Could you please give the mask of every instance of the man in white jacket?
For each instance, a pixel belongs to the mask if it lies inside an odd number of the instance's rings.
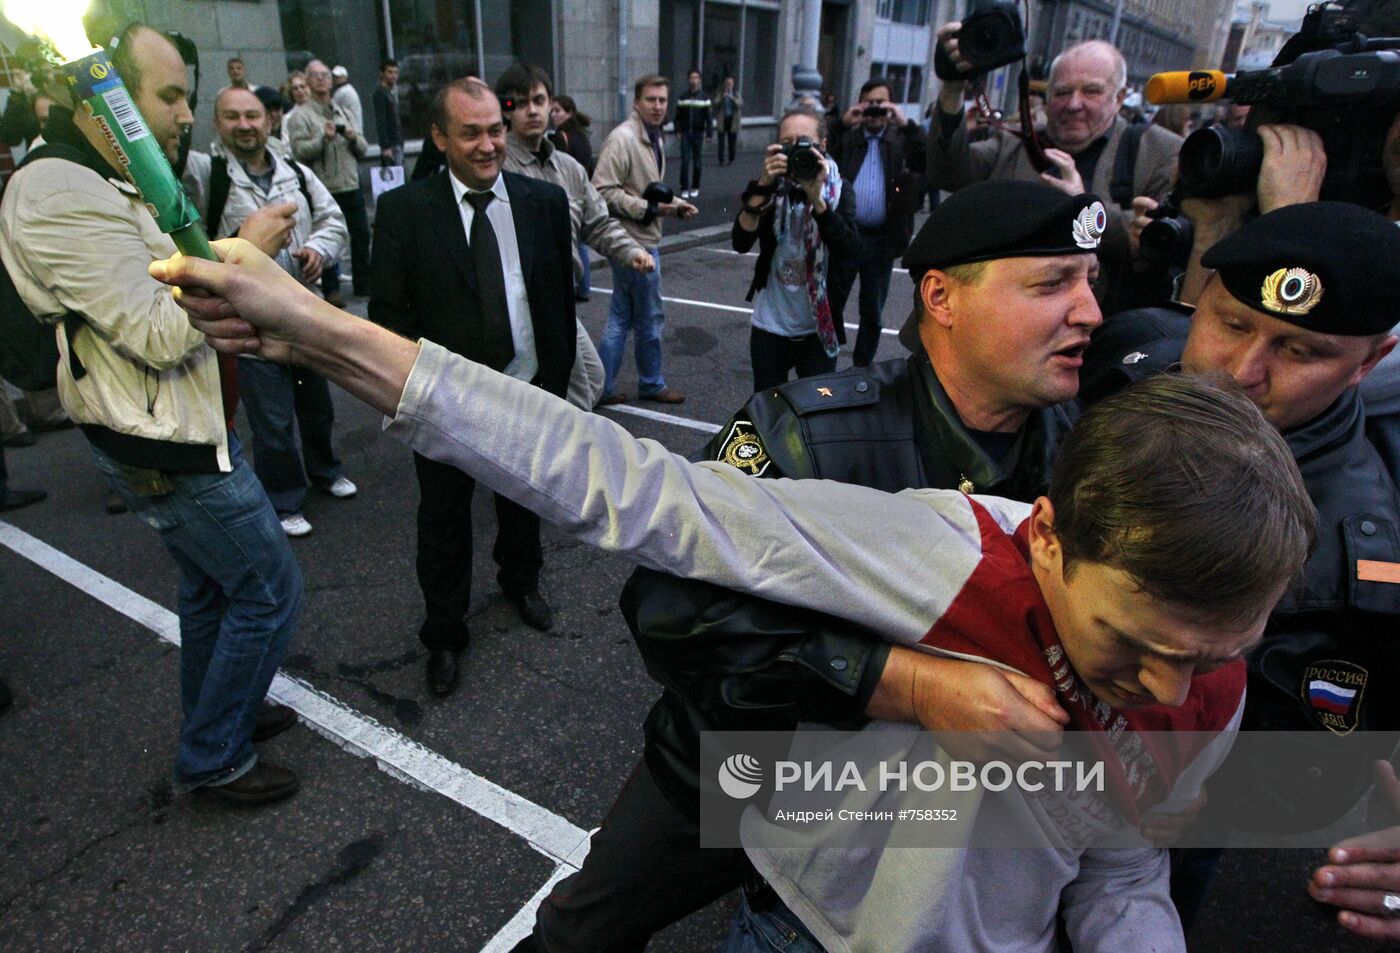
[[[261,209],[290,211],[290,227],[283,246],[270,250],[279,266],[311,287],[319,280],[324,263],[337,259],[349,238],[341,209],[313,171],[297,162],[277,156],[269,147],[270,119],[260,99],[249,90],[230,87],[220,92],[215,105],[215,126],[218,136],[213,157],[191,152],[184,180],[215,237],[237,235],[250,217]],[[251,357],[238,360],[240,386],[252,431],[255,469],[288,537],[306,536],[313,528],[302,512],[307,488],[312,484],[340,500],[356,494],[357,486],[346,477],[332,446],[334,411],[327,380],[309,369],[278,365]],[[296,429],[301,430],[301,454],[297,452]]]

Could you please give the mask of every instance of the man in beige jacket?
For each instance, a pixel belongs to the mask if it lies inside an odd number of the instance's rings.
[[[616,377],[621,365],[629,332],[635,331],[640,399],[672,404],[683,403],[684,396],[666,385],[662,367],[661,339],[664,319],[660,287],[661,274],[659,248],[663,216],[686,218],[698,212],[695,206],[680,198],[662,202],[655,194],[647,196],[649,186],[663,182],[665,168],[662,126],[666,117],[669,95],[669,80],[656,74],[642,77],[634,86],[634,114],[608,134],[598,158],[593,183],[624,230],[649,253],[656,265],[652,272],[639,272],[627,265],[612,264],[613,292],[608,322],[598,346],[606,374],[600,406],[625,402],[628,396],[616,388]]]

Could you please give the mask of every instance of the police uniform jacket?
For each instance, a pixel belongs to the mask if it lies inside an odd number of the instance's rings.
[[[695,754],[700,730],[784,730],[803,720],[850,727],[865,722],[864,710],[882,672],[890,646],[848,622],[640,568],[624,588],[621,607],[650,673],[667,689],[647,717],[645,758],[661,789],[681,811],[694,812],[699,804]],[[895,492],[910,488],[958,489],[1030,502],[1047,489],[1056,447],[1076,416],[1068,407],[1049,408],[1032,416],[1003,461],[993,461],[966,431],[923,352],[919,354],[830,375],[805,378],[756,394],[694,459],[725,461],[752,476],[827,479]]]
[[[1362,396],[1351,388],[1317,418],[1284,434],[1318,513],[1317,536],[1300,584],[1288,591],[1272,613],[1262,644],[1249,657],[1248,693],[1243,730],[1291,731],[1289,748],[1264,752],[1255,744],[1243,745],[1226,769],[1227,776],[1211,788],[1212,804],[1228,798],[1229,821],[1239,828],[1269,831],[1305,831],[1325,826],[1347,811],[1368,787],[1371,756],[1357,752],[1369,744],[1362,735],[1340,745],[1338,738],[1357,731],[1392,732],[1400,728],[1400,695],[1395,688],[1400,669],[1400,583],[1392,581],[1400,570],[1400,500],[1394,474],[1368,436]],[[1189,324],[1189,310],[1154,308],[1122,313],[1105,324],[1087,353],[1083,376],[1095,399],[1179,361]],[[1378,735],[1371,744],[1376,758],[1389,755],[1390,742]]]

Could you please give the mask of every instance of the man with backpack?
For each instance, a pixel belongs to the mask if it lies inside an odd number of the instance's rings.
[[[204,215],[211,237],[233,236],[270,218],[275,238],[288,225],[282,245],[267,249],[284,269],[308,284],[317,282],[324,262],[335,260],[347,242],[346,224],[337,203],[311,170],[292,160],[277,157],[269,147],[270,121],[262,102],[251,91],[229,87],[216,99],[214,156],[191,152],[183,180]],[[238,361],[240,387],[252,432],[255,470],[288,537],[306,536],[313,529],[302,512],[309,483],[342,500],[355,495],[357,488],[345,475],[332,446],[333,408],[329,386],[324,378],[307,369],[273,364],[249,356]],[[301,454],[297,453],[296,429],[301,430]]]
[[[0,202],[0,258],[19,295],[34,316],[59,329],[58,389],[65,409],[85,433],[99,468],[141,521],[156,530],[179,569],[182,721],[173,775],[177,792],[204,791],[234,804],[264,804],[291,796],[300,786],[295,772],[260,759],[253,744],[295,724],[295,713],[281,706],[262,710],[263,701],[300,618],[303,578],[272,507],[246,462],[232,424],[239,394],[235,361],[220,357],[190,325],[171,293],[147,274],[150,261],[175,254],[175,245],[157,226],[137,190],[83,137],[70,110],[56,105],[51,112],[44,151],[13,175]],[[186,65],[170,39],[145,25],[132,24],[115,43],[111,58],[155,141],[172,163],[177,159],[182,130],[192,122]],[[245,238],[259,230],[244,224]]]

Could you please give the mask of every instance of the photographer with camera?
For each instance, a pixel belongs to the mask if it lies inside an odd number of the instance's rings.
[[[365,157],[368,147],[360,127],[341,103],[332,98],[332,72],[321,60],[312,60],[305,69],[311,97],[295,108],[285,119],[287,135],[295,159],[311,168],[331,193],[343,213],[350,235],[353,294],[368,295],[370,283],[370,230],[365,203],[359,180],[359,160]],[[321,286],[326,299],[336,306],[342,306],[338,264],[325,266]]]
[[[857,258],[862,250],[856,226],[855,198],[832,159],[826,156],[826,117],[812,108],[796,108],[785,113],[779,124],[779,140],[765,150],[762,174],[745,189],[732,233],[733,249],[743,255],[759,244],[759,256],[746,300],[754,301],[750,346],[754,393],[785,383],[791,370],[800,378],[835,371],[840,345],[845,342],[844,326],[835,321],[827,292],[830,266],[836,258]]]
[[[1024,140],[1033,131],[996,130],[982,142],[971,142],[963,104],[968,80],[1006,57],[981,47],[991,42],[980,31],[972,33],[978,47],[969,47],[964,21],[954,21],[938,29],[941,54],[967,79],[943,79],[936,122],[929,138],[928,168],[931,187],[951,191],[988,179],[1040,179],[1072,195],[1092,190],[1107,197],[1108,227],[1100,250],[1102,270],[1098,291],[1106,315],[1116,311],[1134,251],[1129,232],[1137,196],[1160,203],[1171,189],[1181,137],[1161,126],[1131,125],[1118,114],[1127,94],[1127,67],[1121,52],[1105,41],[1093,40],[1071,46],[1054,59],[1050,68],[1045,130],[1034,134],[1050,167],[1039,172]]]
[[[854,193],[856,221],[863,247],[859,256],[840,256],[832,262],[829,291],[833,319],[839,328],[843,323],[845,306],[856,279],[860,279],[859,328],[853,353],[853,365],[860,368],[873,362],[880,342],[882,312],[887,297],[894,260],[903,254],[913,235],[913,216],[922,204],[925,145],[923,130],[891,101],[891,86],[889,80],[876,76],[861,86],[859,101],[844,113],[840,131],[834,131],[831,153],[845,173]]]

